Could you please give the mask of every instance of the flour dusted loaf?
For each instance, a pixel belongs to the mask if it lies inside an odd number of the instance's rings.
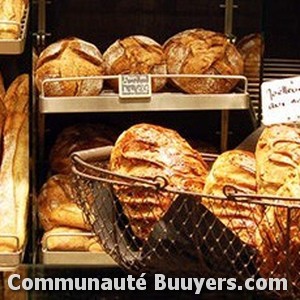
[[[204,189],[203,194],[215,196],[224,196],[223,188],[229,185],[236,189],[239,193],[248,194],[256,194],[257,190],[256,179],[256,161],[253,153],[247,151],[237,150],[231,150],[221,154],[214,163],[207,177]],[[244,242],[254,247],[261,243],[260,235],[256,233],[258,226],[263,216],[263,207],[253,204],[225,200],[225,201],[215,199],[203,198],[202,202],[209,210],[215,214],[218,219],[234,233]]]
[[[200,153],[193,149],[176,131],[158,126],[149,124],[137,124],[122,133],[118,139],[111,153],[110,164],[110,170],[119,174],[132,176],[147,179],[162,175],[166,179],[171,187],[188,191],[201,192],[204,186],[205,179],[207,174],[207,167]],[[123,186],[114,186],[114,190],[122,205],[125,214],[128,218],[134,234],[142,240],[146,240],[151,232],[156,221],[160,219],[167,211],[175,197],[174,195],[166,192]]]
[[[53,173],[67,174],[71,174],[72,162],[70,156],[75,151],[83,150],[111,145],[116,141],[117,135],[111,127],[101,124],[84,123],[80,123],[68,127],[63,130],[58,136],[50,152],[50,166]]]
[[[167,69],[169,74],[201,74],[224,75],[239,75],[243,73],[243,59],[233,44],[229,42],[225,35],[215,32],[202,29],[191,29],[178,33],[166,41],[163,46],[167,62]],[[238,81],[234,79],[192,78],[179,78],[174,77],[170,80],[173,84],[185,92],[195,94],[226,93],[232,90]]]
[[[276,196],[300,198],[300,129],[294,125],[276,124],[265,128],[260,137],[256,148],[258,193],[275,197],[274,203],[288,205],[299,205],[299,200],[298,202],[291,200],[290,201],[276,200]],[[287,260],[286,253],[286,245],[288,220],[287,216],[288,212],[286,208],[277,206],[269,206],[266,210],[264,219],[261,226],[264,240],[266,241],[262,246],[261,250],[265,259],[261,272],[267,276],[278,276],[285,273]],[[294,285],[300,286],[299,275],[299,269],[300,261],[299,257],[300,245],[300,228],[299,224],[300,214],[300,209],[291,209],[289,229],[289,260],[290,264],[289,271]]]
[[[152,39],[148,37],[139,35],[131,36],[115,41],[104,53],[103,56],[108,68],[108,74],[112,75],[125,74],[166,74],[167,71],[165,58],[162,46]],[[166,82],[166,78],[152,78],[152,91],[155,92],[161,90],[164,86]],[[118,89],[118,80],[112,80],[111,83],[115,91]]]
[[[38,208],[39,218],[40,222],[44,229],[44,230],[48,231],[56,227],[66,226],[68,227],[88,230],[90,228],[84,220],[83,214],[81,210],[75,202],[75,198],[76,194],[72,181],[71,176],[59,174],[51,177],[47,180],[47,182],[43,185],[38,197]]]
[[[15,22],[19,24],[20,24],[24,14],[26,8],[28,4],[28,0],[0,0],[0,39],[15,39],[19,38],[20,34],[20,29],[21,29],[19,25],[6,23],[7,22]]]
[[[99,76],[105,74],[105,68],[102,55],[96,46],[90,43],[80,39],[73,37],[60,40],[48,46],[40,55],[37,61],[35,72],[35,82],[38,90],[41,94],[42,88],[42,84],[45,79],[52,78],[84,77],[87,76]],[[44,84],[44,94],[47,96],[94,96],[99,94],[103,85],[103,79],[88,79],[80,80],[48,82]]]

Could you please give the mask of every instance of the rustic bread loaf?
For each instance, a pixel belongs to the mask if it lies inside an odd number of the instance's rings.
[[[80,251],[99,252],[103,252],[102,246],[98,243],[96,237],[89,236],[88,232],[78,229],[66,227],[57,227],[44,233],[42,240],[42,245],[43,249],[47,249],[49,251]]]
[[[15,39],[19,38],[20,33],[20,29],[21,29],[19,25],[6,23],[4,22],[15,22],[21,25],[21,21],[23,17],[26,7],[28,4],[28,0],[0,0],[0,39]]]
[[[5,92],[6,94],[3,78],[2,73],[0,73],[0,101],[4,101],[3,100],[5,96]]]
[[[110,162],[110,170],[119,174],[132,176],[147,179],[162,176],[168,181],[169,186],[188,191],[201,192],[204,186],[205,179],[207,174],[207,167],[200,154],[195,150],[175,131],[154,125],[146,124],[139,124],[133,126],[121,134],[116,143],[111,153]],[[132,229],[135,235],[141,239],[146,240],[151,232],[156,221],[160,219],[167,211],[175,197],[174,195],[166,192],[123,186],[114,186],[115,192],[121,203],[125,214],[128,218]]]
[[[257,166],[257,176],[258,192],[263,195],[274,196],[274,203],[286,205],[299,205],[299,202],[291,201],[276,200],[276,196],[300,198],[300,132],[299,128],[292,125],[279,124],[266,127],[259,139],[256,150]],[[278,206],[269,206],[266,211],[264,220],[261,225],[263,237],[266,242],[262,246],[261,251],[265,259],[262,265],[262,273],[266,276],[270,275],[274,276],[286,273],[286,264],[288,259],[290,263],[289,269],[293,283],[299,287],[299,269],[300,261],[299,257],[300,245],[300,232],[299,225],[300,213],[299,209],[291,209],[290,214],[290,220],[288,225],[288,209]],[[289,249],[286,248],[287,234],[289,230]],[[289,257],[285,256],[289,250]]]
[[[3,101],[6,107],[8,113],[13,112],[19,112],[28,113],[29,101],[29,75],[27,74],[22,74],[17,77],[10,85],[6,93]]]
[[[29,142],[28,115],[23,113],[9,113],[5,122],[3,134],[3,154],[0,172],[0,213],[2,217],[0,218],[0,251],[14,251],[18,250],[24,245],[26,233],[27,214],[29,191]],[[16,238],[6,238],[1,236],[3,234],[11,235],[18,238],[18,244]]]
[[[161,45],[152,39],[145,36],[137,35],[135,36],[130,36],[116,41],[104,52],[103,57],[107,65],[107,72],[109,75],[130,74],[166,74],[167,71],[165,57]],[[152,78],[152,91],[155,92],[161,90],[164,86],[166,82],[166,78]],[[118,80],[110,80],[114,90],[118,89]]]
[[[236,49],[234,45],[229,42],[225,35],[218,33],[202,29],[191,29],[178,33],[166,41],[163,46],[167,62],[167,69],[169,74],[201,74],[224,75],[239,75],[243,73],[243,61],[241,56]],[[172,77],[171,82],[176,86],[187,93],[196,94],[226,93],[232,90],[235,85],[237,84],[238,80],[234,79],[193,78],[192,77],[186,78]]]
[[[42,85],[44,80],[50,78],[67,78],[72,77],[99,76],[105,74],[105,69],[102,55],[96,46],[83,40],[76,38],[67,38],[56,42],[48,46],[40,55],[37,62],[35,72],[35,81],[37,88],[40,93],[42,92]],[[44,94],[47,96],[94,96],[99,94],[103,85],[103,79],[87,79],[81,80],[77,80],[48,82],[44,84]]]
[[[53,173],[70,174],[71,172],[72,162],[70,156],[75,151],[83,150],[111,145],[116,141],[117,135],[111,127],[100,124],[84,124],[76,124],[72,126],[65,128],[58,136],[51,150],[50,155],[50,166]]]
[[[73,185],[71,177],[66,175],[58,174],[60,175],[51,176],[43,186],[39,194],[38,199],[38,208],[39,220],[45,231],[48,231],[56,227],[66,226],[71,228],[75,228],[88,230],[90,228],[85,221],[81,210],[74,201],[76,194]]]
[[[256,181],[256,164],[254,154],[248,151],[236,150],[231,150],[221,154],[214,163],[207,177],[203,191],[203,194],[215,196],[224,196],[224,187],[229,185],[236,189],[239,193],[250,194],[256,194],[257,190]],[[254,247],[261,243],[260,237],[257,233],[258,224],[259,224],[263,216],[263,207],[258,205],[227,200],[225,201],[215,199],[203,198],[202,203],[219,218],[222,223],[230,229],[244,242]]]
[[[244,75],[249,78],[254,79],[260,79],[260,68],[264,50],[264,42],[261,35],[262,34],[254,33],[245,36],[240,40],[238,42],[236,46],[242,57],[244,62]]]

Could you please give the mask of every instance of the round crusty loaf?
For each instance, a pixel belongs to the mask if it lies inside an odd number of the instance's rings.
[[[50,166],[53,173],[67,174],[71,173],[72,162],[70,156],[75,151],[83,150],[111,145],[113,144],[117,137],[116,133],[109,127],[102,124],[75,124],[64,129],[58,136],[51,150],[50,155]]]
[[[166,41],[163,47],[166,55],[168,72],[170,74],[202,74],[225,75],[238,75],[243,73],[243,61],[241,56],[233,44],[229,42],[225,35],[218,33],[201,29],[191,29],[178,33]],[[194,78],[184,78],[174,77],[170,79],[173,84],[185,92],[195,94],[226,93],[232,90],[238,81],[233,79]]]
[[[125,74],[166,74],[167,71],[165,57],[161,45],[152,39],[145,36],[137,35],[135,36],[130,36],[123,39],[119,39],[116,41],[104,52],[103,57],[107,64],[108,74],[112,75]],[[166,78],[152,78],[152,91],[155,92],[161,90],[164,86],[166,82]],[[118,82],[112,79],[111,84],[115,91],[118,87]]]
[[[244,74],[246,77],[253,78],[259,78],[260,76],[260,72],[261,60],[263,55],[264,49],[264,43],[261,35],[256,33],[252,34],[250,34],[245,36],[238,42],[236,46],[242,57],[244,61]]]
[[[35,83],[40,93],[42,90],[42,84],[45,79],[50,78],[63,78],[74,77],[97,76],[103,75],[105,71],[104,63],[102,55],[96,46],[92,44],[77,38],[67,38],[54,43],[47,47],[40,55],[36,64],[35,77]],[[87,79],[83,80],[61,81],[44,83],[44,92],[45,96],[94,96],[99,94],[103,85],[103,80],[97,79]]]
[[[50,177],[47,181],[43,186],[39,194],[38,199],[38,207],[39,219],[41,224],[46,231],[50,230],[56,227],[65,226],[73,228],[86,229],[90,228],[84,220],[82,211],[73,200],[75,196],[75,191],[72,185],[72,181],[70,176],[62,175],[61,174]]]

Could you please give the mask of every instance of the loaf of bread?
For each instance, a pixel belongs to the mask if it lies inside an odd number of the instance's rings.
[[[244,75],[249,78],[258,79],[260,78],[260,71],[261,63],[264,51],[264,42],[262,38],[261,34],[255,33],[244,36],[241,40],[239,40],[236,46],[242,57],[244,62]]]
[[[49,82],[42,83],[45,79],[54,78],[86,77],[89,76],[99,76],[105,74],[105,67],[102,55],[96,46],[83,40],[76,38],[67,38],[56,42],[48,46],[40,55],[37,62],[35,72],[35,82],[38,90],[41,94],[43,84],[45,96],[94,96],[99,94],[103,85],[103,79],[68,80]]]
[[[22,74],[17,77],[10,85],[5,95],[4,100],[3,100],[6,107],[8,113],[14,112],[27,113],[28,113],[29,101],[29,75],[27,74]]]
[[[130,74],[166,74],[167,70],[165,57],[161,45],[149,37],[137,35],[135,36],[130,36],[123,39],[119,39],[112,44],[103,54],[104,59],[107,64],[107,72],[109,75]],[[166,82],[166,78],[152,78],[152,91],[155,92],[161,90],[164,86]],[[114,90],[118,89],[118,80],[110,80]]]
[[[65,128],[58,136],[51,150],[50,155],[50,166],[53,173],[70,174],[71,172],[72,162],[70,156],[75,151],[83,150],[111,145],[116,141],[117,135],[111,127],[101,124],[89,124],[81,123],[83,124],[78,124]]]
[[[223,34],[201,29],[190,29],[179,33],[167,40],[163,46],[167,62],[167,69],[169,74],[190,74],[235,75],[239,75],[243,73],[243,59],[235,47]],[[239,80],[233,79],[223,79],[203,78],[185,78],[173,77],[171,80],[172,83],[183,91],[192,94],[203,94],[226,93],[232,90]]]
[[[28,4],[28,0],[0,0],[0,39],[18,39],[20,35],[21,26],[21,21],[24,15],[25,10]],[[10,23],[7,22],[15,22],[18,24]]]
[[[47,249],[49,251],[80,251],[99,252],[103,252],[103,248],[97,241],[96,237],[90,236],[88,232],[78,229],[71,228],[67,227],[58,227],[44,233],[42,240],[42,245],[43,249]]]
[[[274,203],[286,205],[299,205],[299,201],[285,201],[276,199],[276,196],[300,198],[300,129],[292,125],[279,124],[266,127],[262,133],[257,144],[256,150],[257,166],[257,181],[259,194],[265,195],[274,196]],[[300,260],[299,256],[300,246],[300,232],[299,225],[300,213],[299,209],[291,209],[290,220],[288,225],[288,209],[278,206],[269,206],[265,213],[265,217],[261,225],[263,237],[266,242],[262,244],[262,251],[264,258],[264,264],[262,264],[262,273],[267,276],[284,274],[286,270],[287,258],[291,264],[289,269],[293,283],[300,287],[299,276],[299,270]],[[289,249],[285,248],[288,244],[286,243],[288,229],[289,231]],[[289,250],[289,257],[285,256]]]
[[[0,251],[15,251],[20,249],[24,244],[25,240],[29,191],[29,146],[28,115],[23,113],[9,113],[5,122],[3,134],[3,154],[0,172],[0,213],[2,217],[0,219]],[[5,238],[3,235],[13,236],[19,238]]]
[[[139,124],[133,126],[121,134],[116,143],[111,153],[109,166],[111,171],[123,175],[128,175],[145,179],[152,179],[158,176],[164,177],[168,182],[169,186],[187,191],[201,192],[204,186],[205,179],[207,174],[207,167],[200,153],[193,149],[178,133],[173,130],[154,125],[146,124]],[[155,191],[147,189],[122,186],[114,186],[115,193],[121,202],[124,212],[128,219],[134,234],[142,240],[146,240],[151,232],[155,222],[161,218],[167,211],[176,196],[167,192]]]
[[[75,202],[75,193],[71,177],[66,175],[59,174],[54,176],[50,177],[44,185],[43,185],[38,197],[38,207],[39,219],[41,224],[45,231],[48,231],[56,227],[64,226],[87,230],[90,228],[85,221],[83,214],[81,210]]]
[[[213,165],[206,180],[203,192],[204,195],[220,196],[224,196],[224,187],[229,185],[235,188],[239,193],[248,194],[257,194],[256,177],[256,161],[253,153],[247,151],[237,150],[231,150],[221,154],[216,160]],[[215,199],[203,198],[202,203],[212,212],[218,217],[218,219],[234,233],[244,242],[254,247],[261,243],[260,237],[257,233],[258,224],[260,223],[263,216],[263,207],[258,205],[226,200],[224,201]]]

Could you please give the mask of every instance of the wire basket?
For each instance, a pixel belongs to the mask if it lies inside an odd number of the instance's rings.
[[[248,278],[286,278],[288,283],[288,291],[273,291],[271,295],[284,296],[300,296],[300,246],[291,237],[300,236],[300,228],[294,227],[291,220],[300,214],[299,199],[242,194],[231,186],[224,186],[224,196],[214,196],[177,190],[169,186],[167,180],[162,177],[156,177],[152,179],[143,179],[120,175],[108,171],[107,166],[112,147],[105,147],[76,152],[72,156],[73,162],[74,184],[76,195],[74,199],[81,208],[87,221],[106,252],[124,269],[134,274],[145,273],[149,274],[162,273],[169,276],[192,277],[235,278],[242,283]],[[281,237],[276,238],[273,232],[274,220],[264,220],[263,224],[256,224],[262,237],[261,244],[257,247],[242,241],[237,233],[232,231],[226,226],[212,213],[213,209],[201,203],[203,198],[210,199],[212,204],[219,201],[224,209],[229,202],[240,203],[252,214],[257,206],[261,207],[267,216],[267,211],[275,207],[280,208],[281,215],[285,217],[286,221],[281,229],[283,233]],[[165,193],[174,196],[171,206],[155,223],[147,238],[143,241],[137,236],[132,228],[131,220],[126,216],[121,202],[116,195],[119,187],[126,187],[145,194],[150,193]],[[212,160],[216,158],[212,155],[203,155],[205,159]],[[268,247],[260,247],[268,243]],[[275,238],[270,242],[269,237]],[[231,216],[234,223],[235,216]]]

